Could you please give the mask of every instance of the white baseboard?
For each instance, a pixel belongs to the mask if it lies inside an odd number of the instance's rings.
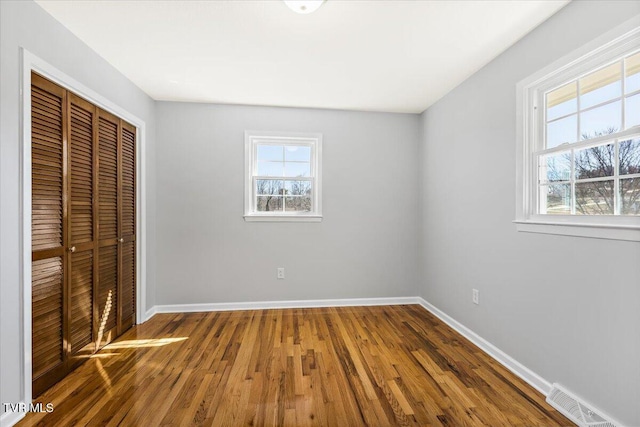
[[[423,307],[466,338],[490,356],[533,387],[545,396],[548,396],[552,388],[552,384],[483,338],[422,298],[418,298],[419,302]]]
[[[160,313],[206,312],[217,311],[247,310],[266,309],[299,308],[310,308],[333,307],[356,306],[395,305],[408,304],[419,304],[419,297],[391,297],[389,298],[366,298],[344,299],[303,300],[281,301],[247,302],[221,303],[189,304],[156,305],[146,313],[149,319],[153,314]]]
[[[26,413],[22,412],[4,412],[0,417],[0,427],[10,427],[18,423],[21,419],[25,417]]]
[[[156,306],[154,306],[147,310],[145,314],[145,318],[140,322],[138,323],[143,323],[147,321],[153,317],[156,313]]]

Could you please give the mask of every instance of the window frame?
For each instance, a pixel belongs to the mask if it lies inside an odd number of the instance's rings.
[[[517,133],[516,162],[516,217],[514,221],[517,231],[631,241],[640,241],[640,216],[602,215],[574,215],[540,214],[538,207],[539,188],[538,175],[538,157],[541,151],[550,151],[544,149],[544,140],[546,125],[544,108],[545,94],[550,91],[633,53],[640,49],[640,18],[634,18],[569,54],[518,83],[516,89],[516,129]],[[640,135],[640,126],[635,127],[617,133],[557,147],[557,152],[589,147],[605,141],[624,140],[625,136]],[[626,95],[622,93],[622,103]]]
[[[245,131],[245,171],[244,190],[245,194],[244,209],[244,221],[273,222],[322,222],[322,143],[323,135],[319,133],[302,133],[255,131]],[[308,212],[291,211],[269,212],[256,212],[256,188],[255,181],[260,178],[289,180],[308,181],[312,182],[312,192],[311,196],[312,210]],[[311,172],[309,177],[261,177],[257,175],[257,149],[258,145],[307,146],[311,148],[311,155],[310,162]]]

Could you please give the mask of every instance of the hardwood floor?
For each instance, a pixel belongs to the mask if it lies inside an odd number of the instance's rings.
[[[18,425],[93,425],[154,426],[162,425],[269,426],[568,426],[573,424],[545,403],[544,397],[420,306],[419,305],[269,310],[156,315],[149,321],[130,330],[36,400],[55,405],[52,413],[31,413]]]

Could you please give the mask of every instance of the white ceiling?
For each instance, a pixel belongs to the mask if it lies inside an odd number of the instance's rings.
[[[317,11],[308,15],[295,14],[281,1],[56,1],[36,0],[40,5],[153,98],[157,100],[184,101],[420,113],[565,5],[568,1],[359,1],[329,0]]]

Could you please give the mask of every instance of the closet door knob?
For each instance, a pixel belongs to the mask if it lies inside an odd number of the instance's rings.
[[[125,242],[124,241],[124,238],[120,238],[119,241],[121,243]]]
[[[76,251],[76,247],[74,246],[73,246],[69,248],[69,250],[72,254],[73,253]]]

